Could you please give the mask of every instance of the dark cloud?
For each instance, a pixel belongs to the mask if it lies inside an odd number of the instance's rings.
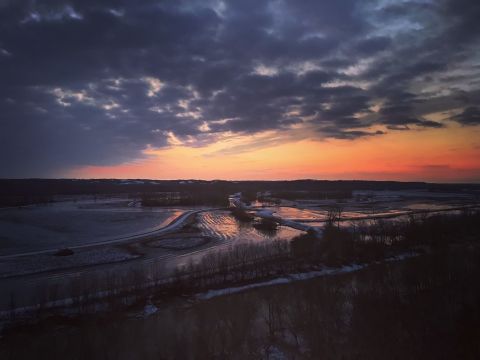
[[[356,43],[351,47],[351,50],[354,55],[368,56],[384,50],[388,48],[392,41],[389,37],[383,36],[378,37],[374,37],[365,39],[362,39]]]
[[[465,125],[478,125],[480,70],[478,57],[480,4],[473,0],[408,1],[404,2],[337,0],[316,1],[192,0],[171,1],[149,0],[136,1],[118,0],[0,0],[0,176],[52,176],[76,166],[117,164],[142,157],[144,148],[168,146],[172,137],[196,147],[214,141],[219,133],[251,134],[267,130],[289,131],[292,127],[310,129],[310,137],[349,139],[382,135],[384,131],[371,129],[409,130],[444,127],[445,123],[429,120],[428,113],[463,108],[463,112],[451,119]]]
[[[368,137],[382,135],[386,133],[380,130],[374,131],[353,130],[349,131],[343,131],[335,127],[325,127],[321,129],[322,133],[326,134],[331,137],[339,139],[349,140],[353,140],[364,137]]]
[[[476,107],[471,106],[471,107],[466,108],[461,114],[451,117],[451,120],[453,120],[463,125],[480,125],[480,108]]]

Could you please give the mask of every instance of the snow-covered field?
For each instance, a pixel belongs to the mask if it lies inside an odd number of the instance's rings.
[[[62,276],[68,272],[76,274],[78,268],[101,272],[115,267],[115,276],[121,277],[120,272],[130,273],[132,269],[143,270],[162,266],[162,276],[175,268],[196,260],[213,251],[221,251],[237,244],[278,240],[287,241],[302,233],[299,229],[322,229],[328,212],[328,206],[336,202],[317,200],[289,202],[289,206],[275,206],[263,207],[258,203],[248,211],[260,216],[280,218],[282,224],[276,231],[264,231],[257,229],[250,223],[239,222],[226,210],[191,211],[193,208],[159,208],[145,209],[137,206],[136,202],[126,198],[70,198],[65,201],[51,204],[0,210],[0,280],[9,281],[13,287],[21,287],[21,283],[15,284],[13,279],[5,279],[16,275],[58,271]],[[409,192],[359,193],[357,197],[337,203],[343,208],[342,217],[356,219],[375,216],[401,215],[409,211],[446,210],[473,203],[473,199],[447,194],[421,197],[415,192],[413,197]],[[111,244],[110,240],[120,239],[135,234],[143,234],[131,242],[131,248]],[[68,247],[74,249],[74,255],[62,257],[54,256],[53,251]],[[164,227],[180,216],[183,220],[170,227],[168,231],[148,233]],[[182,231],[181,227],[190,221],[196,213],[196,225]],[[116,263],[116,265],[100,266],[98,270],[93,265]],[[27,256],[11,256],[25,253],[34,253]],[[51,250],[51,253],[40,253],[44,250]],[[344,222],[348,227],[351,220]],[[58,280],[45,279],[50,282]],[[237,200],[238,196],[231,199]]]
[[[182,210],[174,209],[165,209],[143,210],[135,208],[106,206],[104,202],[95,206],[88,204],[59,203],[52,206],[35,207],[9,210],[0,215],[0,219],[11,226],[9,242],[2,240],[3,251],[0,255],[0,279],[13,276],[55,271],[62,272],[77,268],[137,259],[142,260],[134,265],[129,262],[123,264],[125,268],[141,268],[153,263],[162,264],[169,269],[173,269],[179,264],[184,264],[191,260],[196,260],[213,251],[221,251],[239,243],[280,240],[289,240],[302,232],[285,226],[279,226],[278,231],[266,232],[255,229],[252,225],[238,222],[228,211],[222,210],[205,211],[197,214],[197,230],[184,232],[180,227],[169,234],[147,235],[131,242],[134,253],[115,244],[103,245],[94,245],[98,242],[136,232],[143,233],[147,230],[162,227],[169,223],[180,214]],[[54,256],[55,251],[67,247],[73,249],[75,254],[68,256]],[[46,253],[35,253],[34,250],[48,248],[55,250]],[[10,257],[10,254],[17,254],[27,250],[33,253],[27,255]],[[91,246],[77,248],[79,244],[91,244]],[[29,241],[21,238],[22,233],[28,236]],[[16,222],[13,220],[16,215],[21,221]],[[109,232],[109,236],[101,236]]]
[[[128,206],[131,202],[127,199],[108,199],[96,200],[84,199],[77,201],[56,202],[51,204],[9,209],[0,209],[0,256],[21,253],[61,248],[94,243],[155,230],[165,226],[187,209],[165,208],[144,209],[136,207]]]
[[[455,214],[465,207],[480,207],[479,198],[472,194],[439,193],[420,190],[412,191],[354,191],[352,198],[339,200],[325,199],[312,199],[290,200],[277,199],[279,205],[272,206],[272,202],[263,203],[258,201],[246,208],[253,214],[260,217],[273,218],[285,225],[295,228],[304,230],[313,229],[317,231],[321,231],[328,217],[329,210],[333,208],[341,209],[341,225],[350,227],[354,221],[378,218],[391,219],[399,219],[406,218],[409,214],[422,213],[432,214],[438,212]]]
[[[342,209],[341,217],[344,219],[358,219],[374,217],[386,217],[403,215],[410,212],[427,211],[447,211],[457,209],[463,206],[475,204],[476,200],[473,196],[464,194],[438,193],[432,193],[424,191],[354,191],[352,199],[338,200],[312,200],[282,201],[281,205],[277,206],[256,206],[255,212],[263,212],[268,211],[274,216],[287,220],[301,222],[322,222],[326,220],[328,216],[328,211],[332,206],[337,207]]]
[[[79,251],[69,256],[56,256],[52,254],[43,254],[17,257],[0,261],[0,279],[12,276],[31,274],[56,270],[60,270],[75,267],[81,267],[101,264],[118,262],[133,259],[139,257],[139,255],[131,254],[127,250],[117,247],[112,246],[110,247],[98,247]]]
[[[182,250],[194,248],[201,246],[209,242],[209,238],[202,236],[184,236],[180,237],[174,237],[163,239],[153,240],[145,243],[146,246],[152,247],[175,250]]]

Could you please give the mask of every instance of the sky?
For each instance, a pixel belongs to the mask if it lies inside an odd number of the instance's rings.
[[[476,0],[178,0],[174,1],[82,0],[0,0],[0,178],[40,177],[190,179],[364,179],[445,182],[480,182],[480,2]]]

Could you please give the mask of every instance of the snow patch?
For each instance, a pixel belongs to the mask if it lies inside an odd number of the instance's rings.
[[[268,350],[265,351],[264,356],[265,354],[267,359],[276,360],[281,360],[286,359],[288,358],[286,354],[279,349],[279,348],[275,346],[271,346]]]
[[[233,294],[256,288],[285,284],[297,281],[309,280],[317,277],[355,272],[368,266],[370,264],[352,264],[337,268],[332,268],[326,267],[323,269],[304,273],[290,274],[285,276],[262,282],[255,283],[237,287],[223,288],[225,289],[210,290],[205,293],[198,294],[196,298],[200,300],[207,300],[215,297]],[[409,253],[402,254],[385,259],[383,262],[399,261],[419,255],[420,254],[411,252]],[[383,261],[379,261],[375,263],[380,263]]]
[[[153,314],[157,312],[158,310],[158,308],[154,305],[150,303],[146,305],[145,306],[143,312],[143,316],[146,317],[148,317]]]

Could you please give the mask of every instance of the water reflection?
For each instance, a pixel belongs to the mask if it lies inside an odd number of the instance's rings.
[[[236,243],[256,241],[288,240],[302,233],[301,231],[284,226],[278,226],[276,230],[267,230],[257,229],[250,223],[242,222],[236,219],[227,211],[212,211],[199,214],[198,225],[201,230],[202,234],[227,242]]]

